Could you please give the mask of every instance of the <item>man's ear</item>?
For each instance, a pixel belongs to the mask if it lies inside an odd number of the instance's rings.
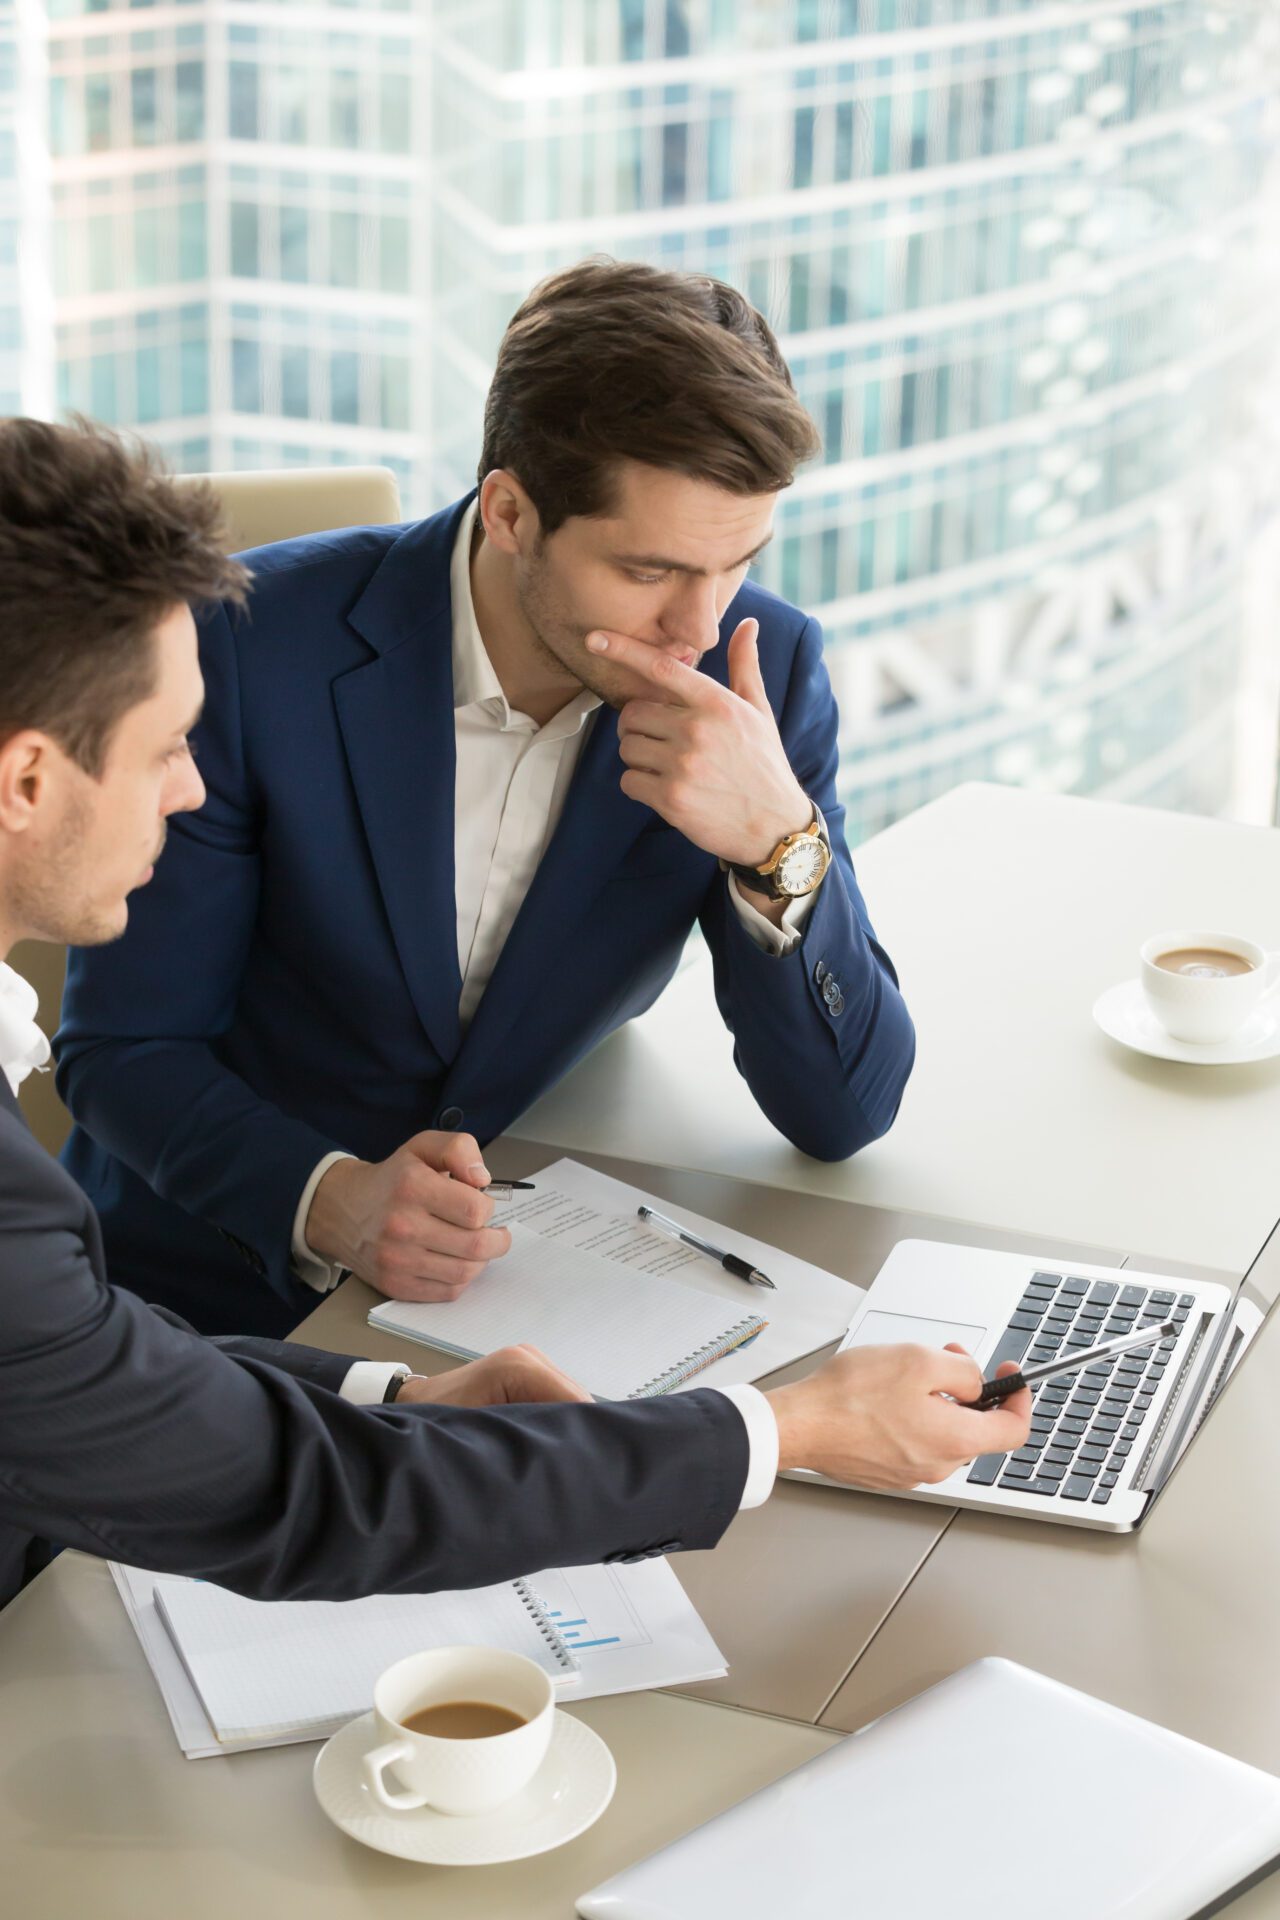
[[[10,833],[22,833],[30,829],[42,804],[46,802],[51,784],[56,779],[55,758],[60,757],[48,736],[34,729],[26,729],[11,736],[0,745],[0,829]]]
[[[539,515],[531,499],[516,476],[507,469],[496,469],[485,476],[479,491],[479,510],[486,536],[497,550],[511,557],[526,556],[534,550],[540,531]]]

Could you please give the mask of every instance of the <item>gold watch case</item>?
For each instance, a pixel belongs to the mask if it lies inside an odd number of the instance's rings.
[[[831,861],[830,851],[816,819],[805,829],[787,836],[774,851],[769,861],[759,869],[762,875],[770,876],[779,894],[791,898],[801,898],[811,893],[822,883]]]

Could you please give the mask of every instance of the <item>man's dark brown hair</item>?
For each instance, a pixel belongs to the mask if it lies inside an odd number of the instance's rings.
[[[180,602],[203,605],[219,598],[242,604],[249,574],[227,555],[218,498],[206,484],[173,484],[155,453],[80,419],[65,427],[23,417],[0,420],[0,742],[27,727],[44,731],[92,777],[102,775],[111,734],[126,711],[153,692],[156,674],[154,628]]]
[[[667,272],[637,263],[594,258],[543,281],[527,297],[506,329],[488,396],[479,478],[500,467],[515,474],[533,501],[544,533],[553,533],[567,518],[609,511],[613,471],[620,460],[631,460],[687,475],[741,496],[777,492],[791,483],[798,465],[819,451],[819,434],[797,397],[774,335],[761,315],[732,287],[706,276]]]

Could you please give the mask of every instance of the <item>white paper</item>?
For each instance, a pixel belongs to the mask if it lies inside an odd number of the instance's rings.
[[[728,1666],[668,1562],[656,1557],[642,1562],[544,1571],[525,1582],[558,1617],[555,1623],[578,1663],[581,1678],[565,1687],[561,1697],[570,1701],[720,1677]],[[153,1601],[156,1581],[173,1579],[112,1562],[112,1576],[158,1686],[179,1743],[187,1759],[200,1759],[271,1746],[318,1740],[321,1733],[300,1730],[278,1738],[219,1742]]]
[[[686,1383],[686,1388],[753,1382],[843,1337],[866,1291],[782,1249],[756,1239],[565,1157],[533,1175],[535,1193],[513,1195],[494,1212],[495,1223],[515,1217],[550,1241],[588,1248],[619,1264],[677,1278],[682,1285],[762,1315],[769,1322],[756,1341],[724,1357]],[[754,1287],[725,1272],[717,1263],[637,1220],[636,1211],[641,1204],[650,1205],[724,1250],[744,1257],[775,1282],[775,1291]],[[563,1366],[559,1356],[548,1347],[549,1356]]]
[[[566,1372],[598,1397],[616,1400],[651,1395],[707,1370],[707,1356],[759,1333],[766,1310],[757,1290],[740,1283],[732,1301],[633,1265],[626,1271],[608,1256],[544,1234],[511,1219],[512,1246],[451,1302],[426,1304],[387,1300],[370,1312],[370,1324],[449,1351],[475,1356],[521,1341],[538,1345]]]

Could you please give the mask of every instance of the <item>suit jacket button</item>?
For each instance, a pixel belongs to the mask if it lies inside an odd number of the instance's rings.
[[[842,1013],[845,1003],[843,996],[838,991],[829,1003],[829,1011],[832,1017],[837,1017]]]
[[[463,1110],[456,1106],[450,1106],[440,1112],[437,1119],[437,1125],[440,1129],[452,1131],[457,1130],[461,1127],[464,1117]]]
[[[833,1006],[835,1000],[841,997],[839,985],[834,975],[828,972],[822,984],[822,991],[823,997],[829,1007]]]
[[[813,976],[816,985],[821,986],[829,971],[824,961],[819,960],[814,967]]]

